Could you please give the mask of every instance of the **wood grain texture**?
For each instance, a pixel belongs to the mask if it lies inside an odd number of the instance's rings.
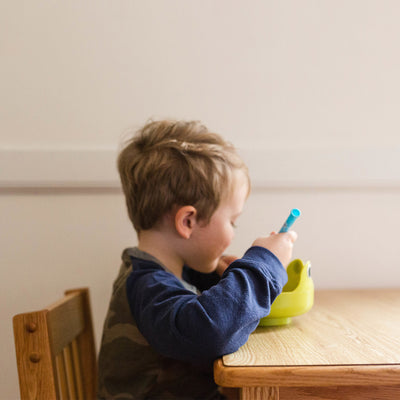
[[[331,387],[297,387],[293,388],[283,387],[279,389],[279,400],[341,400],[394,400],[400,398],[400,386],[347,386],[343,387],[337,386]]]
[[[69,290],[63,298],[43,310],[16,315],[13,320],[21,399],[47,400],[52,399],[96,399],[96,385],[97,369],[95,347],[88,288]]]
[[[246,387],[241,389],[240,394],[240,400],[279,400],[279,388],[275,387]]]
[[[215,380],[219,385],[229,387],[252,387],[275,386],[283,387],[372,386],[393,386],[392,391],[397,391],[396,385],[400,385],[400,324],[397,316],[400,309],[400,289],[387,289],[383,290],[328,290],[316,292],[314,308],[307,314],[294,319],[291,325],[280,327],[258,328],[249,338],[248,342],[236,352],[216,361],[214,367]]]
[[[21,399],[37,399],[40,395],[44,398],[51,399],[57,398],[57,385],[55,379],[48,379],[48,377],[53,375],[53,368],[50,349],[50,342],[46,325],[46,314],[44,311],[32,312],[34,313],[16,315],[13,319],[14,331],[14,335],[16,346],[16,353]]]
[[[255,332],[251,334],[247,343],[234,353],[223,357],[224,366],[242,366],[246,365],[263,366],[324,365],[400,364],[400,324],[397,316],[400,310],[400,290],[363,290],[347,291],[321,291],[315,293],[315,305],[309,313],[293,319],[292,323],[286,326],[257,328]]]
[[[372,365],[336,366],[303,366],[263,367],[248,367],[244,366],[240,367],[226,367],[220,358],[214,365],[214,378],[217,384],[226,387],[284,386],[325,386],[378,385],[395,385],[400,383],[400,365]]]

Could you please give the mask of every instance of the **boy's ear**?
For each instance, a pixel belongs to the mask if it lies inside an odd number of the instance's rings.
[[[194,227],[196,223],[197,213],[197,209],[192,206],[184,206],[179,208],[175,215],[175,227],[178,233],[182,238],[189,239],[192,233]]]

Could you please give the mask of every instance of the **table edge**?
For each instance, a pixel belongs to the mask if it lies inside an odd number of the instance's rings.
[[[400,385],[400,364],[353,365],[291,366],[225,366],[221,358],[214,361],[214,380],[218,385],[226,387],[249,387],[272,386],[284,386],[288,387],[299,386],[341,386],[364,385]]]

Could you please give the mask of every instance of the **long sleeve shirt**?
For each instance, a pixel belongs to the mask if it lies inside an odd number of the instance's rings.
[[[181,399],[217,399],[219,395],[212,377],[212,361],[218,357],[235,351],[245,343],[258,324],[260,319],[269,313],[271,304],[280,293],[287,280],[286,271],[274,254],[261,247],[251,247],[242,258],[230,264],[219,281],[214,274],[200,274],[186,267],[181,280],[168,271],[158,260],[136,248],[125,250],[123,257],[124,263],[114,286],[114,290],[104,328],[102,344],[99,359],[99,394],[101,398],[115,398],[122,393],[133,399],[152,398]]]

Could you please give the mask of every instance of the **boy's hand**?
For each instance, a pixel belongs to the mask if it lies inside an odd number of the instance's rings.
[[[215,271],[217,272],[219,276],[222,276],[223,272],[227,269],[229,265],[237,259],[238,259],[238,257],[229,255],[222,255],[219,260],[218,263],[217,267]]]
[[[267,237],[262,237],[257,239],[253,242],[253,246],[260,246],[265,248],[272,252],[281,262],[284,267],[286,267],[290,261],[292,256],[293,245],[297,238],[297,233],[293,231],[289,231],[284,233],[279,233],[273,232]]]

